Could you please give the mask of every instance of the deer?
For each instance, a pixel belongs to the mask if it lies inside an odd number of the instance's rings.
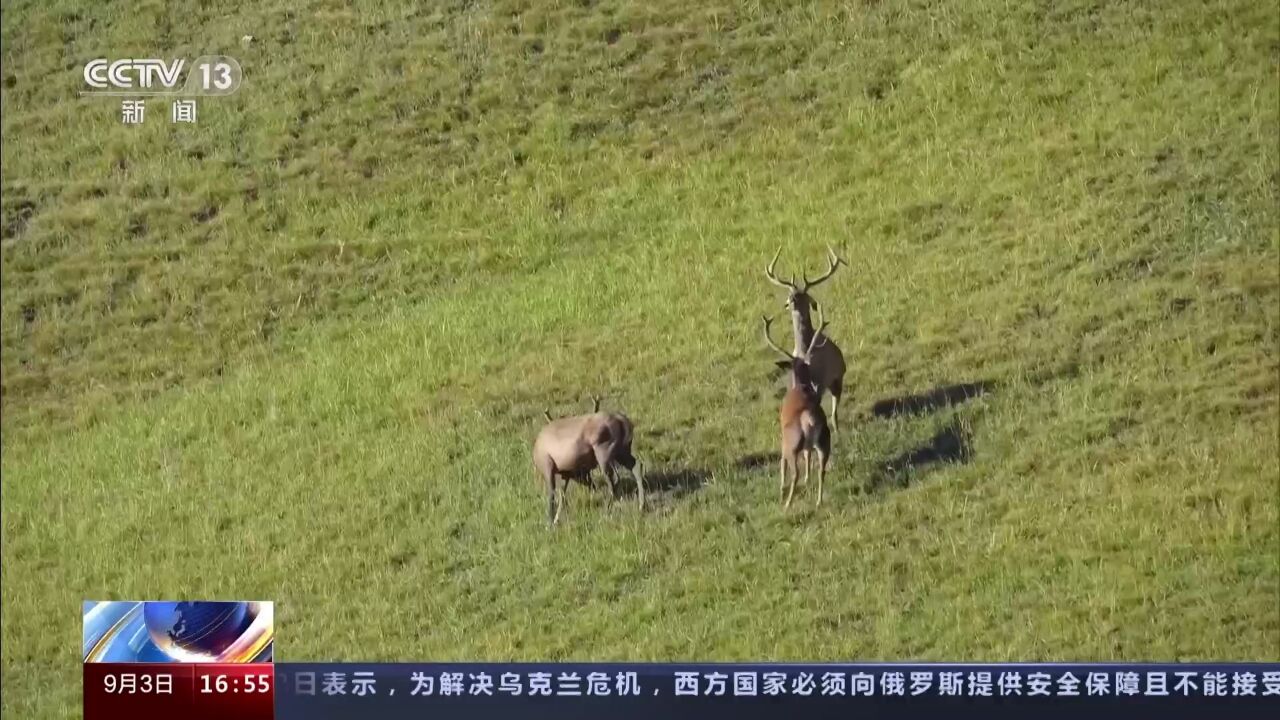
[[[780,409],[781,448],[779,500],[783,502],[784,510],[790,507],[794,495],[800,460],[803,455],[805,470],[804,484],[808,485],[813,452],[817,453],[819,467],[817,505],[821,505],[823,497],[823,485],[831,451],[831,431],[821,404],[821,398],[811,365],[814,352],[827,342],[823,334],[827,326],[819,307],[819,327],[801,353],[789,353],[774,342],[770,333],[772,318],[762,316],[764,338],[769,347],[785,357],[776,364],[789,371],[790,381]],[[787,482],[788,470],[791,474],[789,488]]]
[[[598,467],[605,475],[613,500],[617,500],[616,466],[626,468],[636,481],[640,511],[644,511],[646,498],[642,466],[632,453],[633,423],[626,415],[616,412],[601,412],[599,398],[594,396],[592,412],[581,415],[552,419],[549,410],[544,409],[543,414],[548,421],[536,437],[532,450],[533,463],[545,482],[548,494],[548,521],[551,528],[558,524],[568,485],[573,479],[591,486],[590,473]]]
[[[561,501],[567,502],[569,489],[572,485],[572,481],[577,481],[590,489],[594,490],[596,485],[589,471],[563,476],[564,483]],[[591,413],[598,413],[600,409],[600,397],[597,395],[592,395],[592,408]],[[552,416],[549,407],[543,409],[542,414],[547,423],[555,422],[556,418]]]
[[[847,264],[828,246],[828,257],[829,267],[825,273],[811,281],[803,273],[801,283],[797,284],[793,275],[790,281],[780,279],[774,271],[781,252],[780,246],[765,271],[767,279],[772,283],[787,290],[788,294],[784,306],[791,314],[794,342],[792,354],[798,356],[812,347],[813,355],[808,360],[809,372],[818,389],[819,398],[825,392],[831,392],[831,425],[833,430],[838,431],[838,406],[842,395],[846,361],[839,347],[819,330],[815,333],[810,314],[811,310],[818,308],[818,302],[811,297],[811,290],[829,279],[841,264]],[[814,338],[822,336],[822,342],[816,346],[811,346]]]

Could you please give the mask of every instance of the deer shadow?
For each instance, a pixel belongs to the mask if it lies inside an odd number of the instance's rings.
[[[942,409],[951,406],[960,404],[993,391],[998,384],[990,379],[981,381],[940,386],[921,393],[885,399],[875,402],[871,408],[871,415],[880,418],[890,418],[907,415],[917,415]]]
[[[665,468],[645,472],[645,479],[646,491],[656,494],[661,494],[672,500],[679,499],[700,490],[704,486],[711,475],[710,471],[700,468],[685,468],[675,469]]]
[[[972,460],[972,435],[966,423],[956,419],[922,444],[901,453],[883,462],[872,474],[869,489],[874,490],[887,485],[904,488],[924,473],[942,464],[964,464]]]
[[[742,456],[734,461],[734,466],[739,469],[746,470],[753,470],[772,465],[778,461],[778,454],[776,453],[753,453]]]

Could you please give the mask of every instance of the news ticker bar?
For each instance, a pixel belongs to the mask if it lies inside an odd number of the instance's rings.
[[[938,712],[1023,717],[1028,713],[1098,718],[1153,714],[1165,719],[1225,714],[1231,717],[1276,717],[1280,707],[1280,663],[1182,664],[591,664],[411,663],[387,664],[317,663],[232,664],[100,663],[84,665],[85,720],[172,718],[191,720],[234,717],[249,720],[304,720],[549,717],[564,718],[609,716],[615,718],[696,717],[700,719],[772,717],[790,711],[804,717],[893,716],[932,716]]]

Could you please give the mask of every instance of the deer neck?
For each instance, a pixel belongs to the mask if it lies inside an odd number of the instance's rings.
[[[808,310],[796,309],[791,312],[793,324],[793,336],[795,340],[794,349],[794,354],[800,356],[807,350],[813,338],[814,330]]]

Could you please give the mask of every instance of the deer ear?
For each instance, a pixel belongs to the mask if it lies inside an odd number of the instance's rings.
[[[810,296],[809,301],[811,309],[816,310],[818,309],[818,304],[816,300],[811,297]]]

